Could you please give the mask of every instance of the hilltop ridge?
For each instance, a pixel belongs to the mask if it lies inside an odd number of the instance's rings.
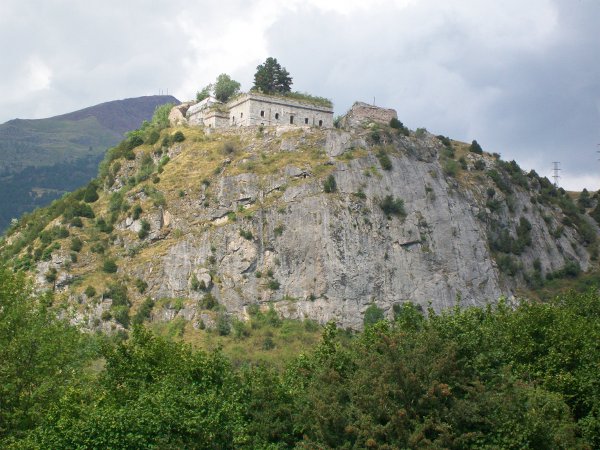
[[[406,301],[438,311],[457,305],[485,305],[556,278],[572,276],[596,266],[598,224],[587,214],[599,203],[595,198],[581,210],[566,193],[535,173],[524,173],[514,161],[508,163],[469,145],[421,130],[409,131],[395,117],[388,123],[357,114],[360,104],[336,128],[255,126],[205,131],[199,127],[159,127],[153,124],[129,137],[107,154],[98,180],[34,216],[26,217],[10,231],[2,248],[3,257],[35,274],[39,286],[65,292],[73,319],[87,327],[110,330],[129,326],[131,320],[166,322],[182,319],[192,328],[215,327],[219,321],[246,317],[251,308],[274,309],[282,316],[334,322],[359,329],[367,309],[375,307],[388,317]],[[43,223],[38,232],[34,223]]]

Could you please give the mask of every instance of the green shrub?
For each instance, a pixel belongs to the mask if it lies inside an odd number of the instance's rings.
[[[134,206],[132,212],[132,219],[134,220],[138,220],[140,216],[143,211],[141,205],[137,204],[135,205]]]
[[[103,296],[112,300],[112,306],[130,306],[130,302],[128,296],[127,288],[124,284],[119,282],[109,284],[107,289],[104,293]]]
[[[92,298],[95,297],[96,293],[97,293],[95,288],[92,286],[88,285],[85,290],[84,292],[85,294],[88,298]]]
[[[224,313],[222,312],[218,314],[216,322],[216,329],[219,335],[224,336],[226,336],[230,334],[231,328],[229,317]]]
[[[99,231],[106,233],[111,233],[113,230],[113,226],[107,223],[105,219],[101,217],[96,220],[96,227],[97,227]]]
[[[160,132],[155,129],[154,129],[150,131],[146,140],[146,144],[151,145],[155,144],[159,140],[160,136]]]
[[[241,229],[239,232],[240,236],[249,241],[253,240],[253,235],[251,231]]]
[[[270,350],[276,347],[272,337],[270,336],[266,336],[263,341],[262,345],[262,349],[266,351]]]
[[[365,327],[376,324],[378,322],[384,320],[385,316],[383,310],[373,303],[366,309],[363,319],[363,323]]]
[[[94,253],[103,254],[105,253],[106,248],[104,244],[100,242],[96,242],[90,246],[90,251]]]
[[[280,282],[274,279],[272,279],[267,283],[267,287],[271,290],[278,290],[280,287]]]
[[[76,202],[67,207],[62,215],[66,218],[65,219],[69,220],[75,217],[95,218],[95,215],[91,207],[88,204]]]
[[[124,328],[128,328],[130,320],[129,313],[129,307],[125,305],[121,305],[117,306],[112,306],[111,311],[112,315],[116,322],[121,324]]]
[[[139,278],[137,278],[135,282],[135,286],[140,294],[143,294],[146,290],[148,287],[148,283],[143,280]]]
[[[218,304],[217,299],[210,293],[206,293],[199,302],[199,305],[201,309],[210,310],[214,309]]]
[[[391,195],[386,195],[382,201],[380,201],[379,206],[387,216],[393,215],[403,217],[407,215],[404,208],[404,201],[399,198],[395,198]]]
[[[138,230],[138,235],[139,239],[143,239],[147,237],[149,233],[150,229],[150,224],[147,220],[142,220],[141,223],[141,227],[139,231]]]
[[[389,124],[391,128],[397,130],[398,133],[403,135],[408,137],[410,133],[407,127],[405,127],[401,121],[396,118],[392,118]]]
[[[326,179],[324,182],[323,187],[325,192],[327,193],[331,193],[336,191],[337,190],[337,186],[335,178],[331,173]]]
[[[423,138],[427,133],[427,129],[425,128],[417,128],[415,132],[415,136],[419,138]]]
[[[108,274],[116,273],[118,269],[118,267],[115,261],[111,259],[108,259],[103,262],[102,269],[105,273],[110,273]]]
[[[97,192],[97,186],[93,183],[89,183],[86,188],[85,191],[83,199],[85,203],[92,203],[98,200],[99,196]]]
[[[458,174],[459,168],[459,164],[455,161],[451,159],[447,159],[449,160],[444,161],[443,166],[444,173],[449,176],[454,177]]]
[[[483,151],[479,143],[475,140],[473,140],[469,148],[469,151],[473,153],[480,154],[480,155],[483,154]]]
[[[185,136],[182,131],[178,131],[174,133],[172,137],[172,141],[176,143],[182,142],[185,140]]]
[[[70,224],[72,227],[82,228],[83,227],[83,223],[80,217],[73,217],[75,218],[71,219]]]
[[[78,237],[71,238],[70,249],[71,250],[75,252],[79,252],[82,249],[83,245],[83,244],[82,240]]]
[[[500,271],[510,276],[515,276],[521,269],[520,265],[511,255],[505,254],[500,254],[496,259]]]
[[[436,136],[442,143],[445,147],[450,148],[452,147],[452,143],[449,137],[443,136],[444,135],[440,135]]]
[[[381,150],[377,153],[377,157],[383,170],[389,171],[392,170],[393,166],[391,160],[385,151]]]
[[[477,170],[484,170],[486,166],[484,160],[482,159],[477,159],[474,163],[474,168]]]
[[[146,319],[150,318],[152,310],[154,307],[155,303],[153,299],[147,296],[142,303],[134,316],[132,321],[135,325],[143,323]]]

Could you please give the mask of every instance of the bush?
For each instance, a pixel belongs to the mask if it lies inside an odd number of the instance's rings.
[[[375,305],[376,304],[372,304],[366,309],[363,320],[363,323],[365,327],[376,324],[378,322],[384,320],[385,316],[383,310]]]
[[[92,298],[95,297],[96,293],[97,293],[95,288],[92,286],[88,285],[85,290],[84,293],[88,298]]]
[[[141,223],[141,227],[139,231],[138,230],[138,235],[139,239],[143,239],[147,237],[149,233],[150,229],[150,224],[147,220],[142,220]]]
[[[449,159],[444,162],[443,167],[444,173],[449,176],[455,177],[458,173],[459,169],[459,164],[455,161],[451,159]]]
[[[404,126],[402,122],[396,118],[392,118],[389,123],[390,127],[396,130],[401,134],[408,136],[409,132],[408,128]]]
[[[280,287],[280,282],[274,279],[270,279],[267,285],[267,287],[271,290],[278,290]]]
[[[160,136],[160,133],[155,129],[153,129],[149,134],[146,140],[146,144],[151,145],[155,144],[159,140]]]
[[[217,300],[216,299],[211,293],[206,293],[199,302],[199,305],[201,309],[211,310],[215,308],[218,304]]]
[[[155,304],[151,297],[147,297],[142,303],[133,318],[133,325],[142,324],[146,319],[150,318],[152,310]]]
[[[253,240],[253,235],[251,231],[244,230],[240,230],[239,232],[240,236],[249,241]]]
[[[176,143],[183,142],[185,139],[185,135],[180,131],[178,131],[174,133],[172,137],[172,141]]]
[[[475,140],[473,140],[469,148],[469,151],[473,153],[480,154],[480,155],[483,154],[483,151],[479,143]]]
[[[139,278],[137,278],[135,282],[135,285],[139,293],[142,294],[145,292],[148,286],[147,282]]]
[[[388,155],[382,150],[380,150],[377,155],[377,157],[383,170],[389,171],[392,170],[393,166],[391,161]]]
[[[110,273],[108,274],[116,273],[118,269],[118,267],[115,261],[111,259],[108,259],[103,262],[102,269],[105,273]]]
[[[323,186],[326,193],[331,193],[336,191],[337,190],[337,186],[335,178],[333,174],[330,174],[326,179]]]
[[[143,211],[141,205],[137,204],[133,207],[132,214],[132,219],[134,220],[138,220],[140,216]]]
[[[85,190],[84,196],[83,198],[84,202],[88,203],[92,203],[98,200],[99,196],[97,192],[97,188],[95,184],[93,183],[89,183]]]
[[[226,314],[222,312],[218,314],[216,322],[216,329],[219,335],[222,336],[226,336],[230,334],[231,328],[230,321],[227,315]]]
[[[83,243],[81,239],[77,237],[75,237],[71,239],[70,250],[75,251],[73,252],[78,252],[82,249],[83,245]]]
[[[391,195],[386,195],[382,201],[379,204],[380,207],[387,216],[391,216],[392,215],[404,217],[406,215],[404,207],[404,201],[399,198],[395,198]]]
[[[474,163],[474,168],[477,170],[484,170],[486,166],[484,160],[482,159],[477,159]]]
[[[80,217],[73,217],[75,218],[71,219],[70,224],[72,227],[82,228],[83,227],[83,223]]]
[[[127,287],[123,284],[119,282],[111,283],[103,294],[105,298],[110,298],[112,301],[112,306],[130,306],[130,302],[128,296]]]
[[[128,328],[130,320],[129,313],[129,307],[125,305],[115,306],[111,307],[111,311],[112,315],[116,322],[121,324],[124,328]]]

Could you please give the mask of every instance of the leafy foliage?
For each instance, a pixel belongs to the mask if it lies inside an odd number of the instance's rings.
[[[292,79],[286,69],[279,64],[276,58],[268,57],[263,64],[258,65],[254,78],[254,85],[252,89],[261,92],[268,94],[284,94],[291,91]]]
[[[473,140],[469,148],[469,151],[473,153],[480,154],[480,155],[483,154],[483,151],[479,143],[475,140]]]
[[[333,174],[330,174],[325,180],[323,184],[324,191],[325,193],[329,193],[336,192],[337,190],[337,184],[335,178]]]
[[[386,195],[379,205],[385,214],[389,216],[393,215],[403,217],[407,215],[404,208],[404,201],[399,198],[395,198],[391,195]]]
[[[239,92],[241,86],[240,83],[232,79],[229,75],[225,74],[220,74],[217,79],[214,85],[214,94],[217,100],[223,102],[227,102],[228,100]]]
[[[421,448],[597,448],[600,444],[600,383],[597,373],[600,356],[600,299],[596,291],[566,295],[546,303],[523,302],[512,306],[500,301],[496,307],[458,309],[424,316],[420,308],[407,302],[394,308],[394,322],[385,322],[378,307],[370,308],[374,319],[363,333],[351,336],[328,323],[320,344],[280,371],[263,364],[236,368],[219,352],[194,351],[189,345],[158,337],[136,325],[127,340],[106,342],[100,347],[104,364],[93,373],[83,371],[93,354],[87,337],[52,315],[47,307],[50,297],[33,298],[22,277],[2,269],[0,275],[0,356],[3,363],[0,373],[0,446],[11,448]],[[250,329],[220,313],[217,317],[218,332],[246,339]],[[273,307],[262,313],[257,307],[249,310],[253,326],[283,327]],[[139,324],[149,315],[154,302],[146,300],[133,320]],[[261,344],[266,351],[276,345],[268,333]],[[122,295],[123,286],[111,286],[113,301]]]

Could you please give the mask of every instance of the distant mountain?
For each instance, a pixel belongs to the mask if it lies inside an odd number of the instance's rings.
[[[33,120],[15,119],[0,125],[0,233],[7,227],[11,219],[40,206],[44,206],[54,199],[86,183],[96,175],[98,164],[107,149],[118,143],[127,131],[138,128],[143,120],[149,120],[157,106],[167,103],[180,104],[174,96],[148,96],[112,101],[50,118]]]

